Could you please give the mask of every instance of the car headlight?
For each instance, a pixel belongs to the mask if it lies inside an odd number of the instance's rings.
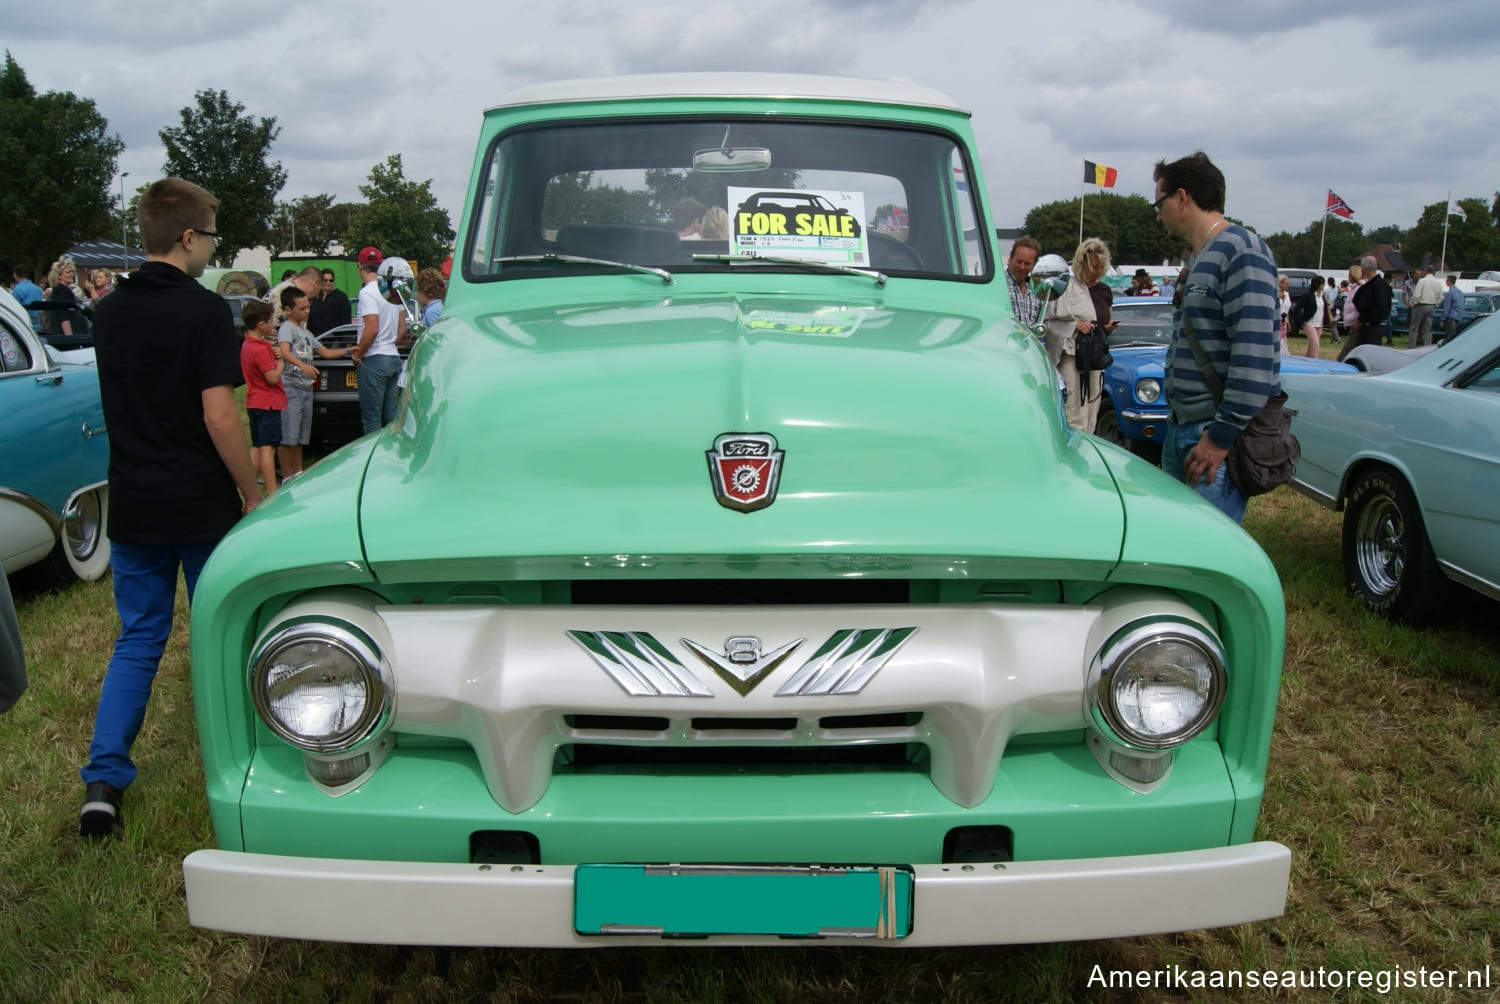
[[[1206,728],[1222,705],[1227,685],[1222,649],[1215,638],[1196,624],[1174,620],[1136,622],[1121,629],[1103,647],[1092,668],[1089,692],[1090,709],[1098,723],[1127,745],[1146,750],[1164,750],[1187,742]]]
[[[260,645],[251,662],[250,687],[255,710],[270,729],[289,744],[308,751],[323,753],[349,751],[379,732],[388,719],[393,693],[389,668],[373,640],[349,624],[314,620],[290,623]]]
[[[1134,392],[1138,401],[1147,404],[1155,403],[1161,397],[1161,383],[1156,377],[1140,378],[1135,385]]]

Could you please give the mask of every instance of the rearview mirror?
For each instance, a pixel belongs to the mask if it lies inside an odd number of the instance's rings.
[[[694,170],[701,173],[726,173],[749,172],[768,169],[772,162],[771,151],[767,148],[745,147],[747,148],[725,148],[697,150],[693,156],[692,165]]]

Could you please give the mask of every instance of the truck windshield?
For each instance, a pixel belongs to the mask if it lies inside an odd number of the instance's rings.
[[[963,150],[951,136],[939,131],[837,122],[748,119],[635,119],[523,128],[504,133],[491,148],[464,257],[466,276],[479,281],[587,273],[546,259],[550,253],[668,269],[675,274],[724,271],[733,265],[722,256],[777,258],[881,270],[892,275],[948,279],[989,276],[991,264]]]

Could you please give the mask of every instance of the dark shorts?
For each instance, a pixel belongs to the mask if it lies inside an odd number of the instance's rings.
[[[282,412],[278,410],[247,408],[252,447],[279,446],[282,442]]]

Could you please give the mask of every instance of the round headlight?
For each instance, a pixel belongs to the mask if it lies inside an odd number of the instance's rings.
[[[1195,625],[1178,621],[1133,625],[1116,634],[1101,652],[1095,668],[1097,675],[1090,697],[1093,708],[1112,732],[1129,745],[1156,751],[1180,745],[1200,733],[1218,712],[1224,698],[1226,682],[1222,652],[1215,638]]]
[[[310,621],[289,626],[264,642],[251,665],[251,695],[258,714],[271,730],[292,745],[312,752],[340,752],[353,748],[374,734],[385,721],[391,703],[387,672],[377,647],[362,633],[347,625]]]
[[[1135,396],[1140,402],[1148,404],[1156,402],[1161,397],[1161,385],[1159,379],[1152,377],[1147,377],[1137,381],[1135,385]]]

